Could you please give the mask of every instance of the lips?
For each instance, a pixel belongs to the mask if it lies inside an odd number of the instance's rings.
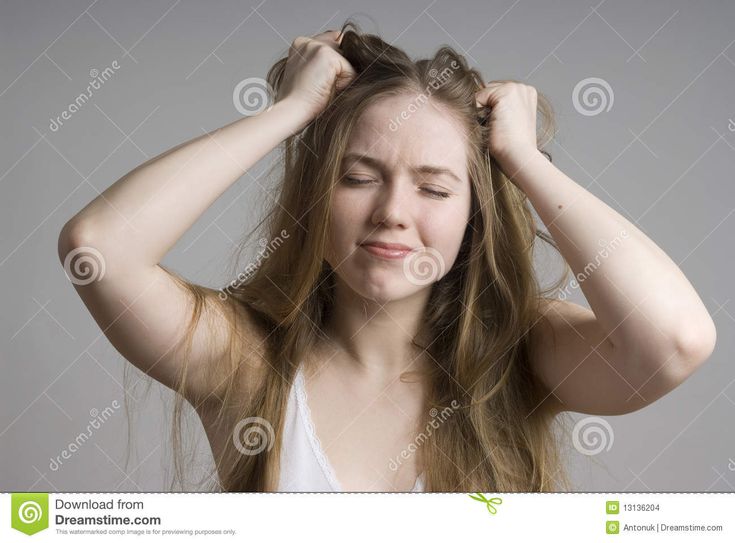
[[[376,241],[371,241],[361,244],[364,245],[368,245],[388,250],[405,251],[410,251],[411,247],[398,243],[392,243]]]
[[[361,244],[360,246],[372,255],[380,258],[393,260],[396,259],[401,259],[407,256],[412,250],[411,248],[405,245],[401,244],[381,242],[370,242]]]

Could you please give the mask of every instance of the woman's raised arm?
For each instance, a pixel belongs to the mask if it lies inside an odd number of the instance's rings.
[[[295,104],[283,100],[268,111],[242,119],[176,147],[132,170],[97,197],[66,223],[59,236],[58,253],[79,295],[107,338],[121,354],[140,369],[170,388],[177,389],[181,358],[179,346],[194,306],[192,297],[159,263],[182,235],[221,194],[249,168],[298,128],[302,122]],[[222,304],[213,290],[205,289],[208,299],[192,341],[186,395],[191,403],[214,398],[212,385],[207,383],[205,370],[223,354],[227,339],[227,322],[221,312]],[[85,259],[101,259],[93,277],[76,277],[74,268],[77,258],[80,266]],[[250,329],[253,340],[258,341],[257,331],[244,313],[241,322]],[[259,362],[254,351],[252,365]]]
[[[339,85],[351,67],[336,50],[336,36],[330,32],[314,38],[297,38],[291,49],[276,103],[261,114],[244,118],[182,144],[142,164],[117,181],[67,222],[59,235],[58,253],[78,293],[104,333],[118,351],[134,365],[170,388],[177,389],[182,360],[179,347],[194,306],[194,298],[159,263],[176,242],[216,199],[254,164],[289,136],[303,129],[326,104],[335,85]],[[193,335],[185,391],[188,401],[197,403],[210,398],[215,392],[209,378],[215,374],[209,362],[220,360],[227,346],[228,322],[222,313],[224,305],[213,289],[203,289],[207,294],[202,315]],[[74,280],[72,256],[102,258],[104,269],[92,282]],[[243,308],[237,307],[243,313],[237,322],[250,331],[255,342],[250,363],[257,365],[262,361],[255,347],[259,344],[256,327]]]

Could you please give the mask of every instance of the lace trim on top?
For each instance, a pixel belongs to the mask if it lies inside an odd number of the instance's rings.
[[[342,488],[316,434],[313,423],[310,409],[308,405],[302,366],[299,366],[296,374],[294,383],[296,396],[298,404],[300,416],[304,424],[312,449],[323,472],[333,490],[339,492],[343,492]],[[417,477],[411,492],[417,491],[423,483],[425,474],[422,471]]]
[[[299,413],[304,424],[310,444],[319,464],[331,487],[338,492],[342,492],[341,486],[337,479],[329,461],[324,452],[318,437],[315,432],[307,399],[304,381],[304,376],[300,365],[295,378],[295,390],[299,408]]]

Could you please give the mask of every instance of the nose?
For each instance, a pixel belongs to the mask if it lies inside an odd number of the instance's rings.
[[[389,182],[383,184],[375,208],[372,218],[373,224],[378,225],[382,224],[388,227],[407,227],[408,212],[406,204],[406,199],[399,182]]]

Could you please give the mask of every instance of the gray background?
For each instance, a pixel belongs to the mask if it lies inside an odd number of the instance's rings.
[[[237,119],[232,90],[246,77],[264,77],[268,67],[284,53],[293,38],[339,27],[348,15],[415,56],[429,56],[443,42],[455,47],[490,80],[510,78],[527,81],[549,97],[555,108],[560,131],[551,150],[555,163],[568,175],[635,223],[679,264],[713,315],[719,333],[716,351],[704,367],[673,392],[638,413],[605,419],[613,430],[607,450],[589,457],[572,448],[566,454],[576,490],[603,491],[735,491],[735,396],[732,333],[735,322],[732,298],[733,173],[735,164],[735,55],[732,2],[553,1],[453,1],[291,2],[96,1],[18,1],[3,1],[0,10],[0,124],[3,134],[0,150],[0,281],[4,309],[0,314],[0,490],[97,491],[163,490],[169,466],[168,419],[172,393],[155,382],[146,395],[144,381],[128,395],[135,419],[133,456],[125,467],[127,420],[122,407],[55,471],[49,459],[60,454],[92,420],[91,412],[123,401],[123,370],[127,363],[104,338],[66,277],[57,258],[57,236],[62,225],[97,194],[139,164],[177,144]],[[228,279],[235,244],[255,221],[268,197],[264,179],[254,180],[273,156],[264,159],[214,204],[162,262],[201,285],[220,286]],[[597,115],[582,115],[573,105],[572,92],[579,80],[602,77],[613,90],[612,108]],[[49,119],[61,114],[88,85],[91,69],[103,70],[116,60],[121,68],[57,132],[49,129]],[[190,427],[199,469],[208,468],[207,446],[197,419]],[[555,273],[555,268],[542,262],[541,274]],[[571,300],[588,306],[577,289]]]

